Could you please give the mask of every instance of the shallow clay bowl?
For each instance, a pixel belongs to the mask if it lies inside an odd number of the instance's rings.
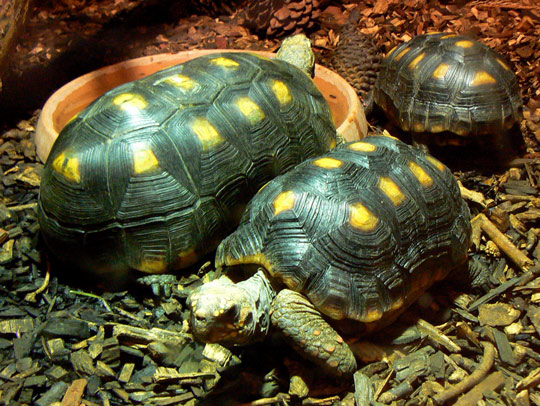
[[[96,99],[109,90],[124,83],[139,79],[155,72],[166,68],[209,53],[239,51],[237,50],[195,50],[182,52],[175,54],[160,54],[133,59],[102,68],[79,77],[60,88],[48,99],[41,112],[36,129],[35,140],[38,156],[45,163],[52,146],[59,133],[69,120]],[[315,82],[329,103],[338,131],[346,140],[351,141],[363,138],[367,133],[367,124],[363,108],[353,88],[338,74],[318,64],[316,68]],[[255,52],[273,58],[274,54],[267,52]]]

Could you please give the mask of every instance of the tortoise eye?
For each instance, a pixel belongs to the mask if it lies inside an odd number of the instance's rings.
[[[200,314],[196,313],[193,315],[195,316],[195,320],[199,322],[204,322],[206,319],[206,317]]]
[[[241,313],[240,309],[241,310],[239,305],[235,303],[232,303],[229,308],[224,311],[220,317],[221,318],[227,320],[227,321],[236,322],[240,315]]]

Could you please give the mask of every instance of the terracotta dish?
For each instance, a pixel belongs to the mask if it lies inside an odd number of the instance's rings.
[[[195,50],[182,52],[175,54],[160,54],[133,59],[102,68],[79,77],[68,83],[56,91],[46,102],[39,118],[35,134],[35,140],[38,156],[45,163],[50,150],[60,131],[71,118],[107,91],[124,83],[142,78],[155,72],[166,68],[209,53],[237,51],[239,50]],[[363,108],[353,88],[338,74],[318,64],[316,68],[315,82],[329,103],[338,131],[346,140],[351,141],[363,138],[367,133],[367,123]],[[256,52],[266,56],[274,56],[268,52]]]

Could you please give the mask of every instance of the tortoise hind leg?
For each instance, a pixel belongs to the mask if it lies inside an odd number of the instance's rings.
[[[343,339],[323,318],[321,314],[306,297],[296,292],[285,289],[280,292],[274,301],[271,319],[273,326],[282,332],[286,340],[290,344],[305,358],[320,366],[328,373],[340,376],[351,375],[357,370],[356,361],[353,353]]]

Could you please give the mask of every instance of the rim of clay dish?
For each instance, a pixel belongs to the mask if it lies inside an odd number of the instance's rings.
[[[38,158],[45,162],[52,146],[60,131],[71,118],[98,97],[107,91],[123,83],[139,79],[152,73],[203,55],[219,52],[251,52],[269,57],[276,56],[270,52],[226,49],[184,51],[175,54],[167,53],[141,57],[128,60],[96,70],[81,76],[67,83],[52,94],[43,107],[36,127],[35,140]],[[335,120],[338,125],[337,131],[348,141],[358,140],[367,136],[367,123],[363,108],[353,88],[338,74],[322,66],[317,64],[316,69],[315,81],[329,103]],[[343,99],[349,108],[345,113],[340,105]]]

